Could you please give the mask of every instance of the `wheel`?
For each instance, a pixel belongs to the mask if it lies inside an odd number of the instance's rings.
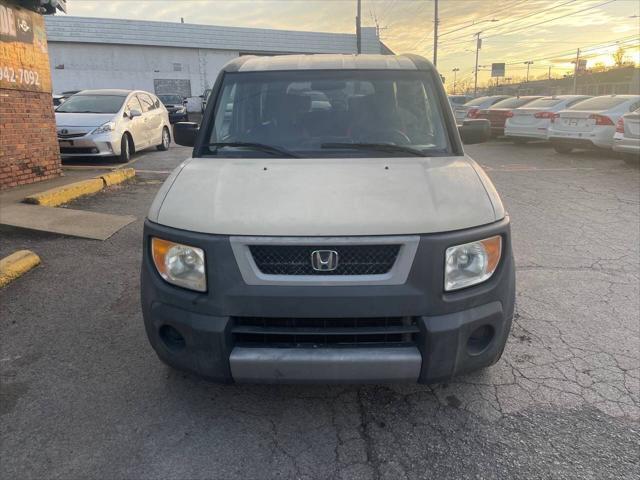
[[[160,151],[165,151],[169,149],[170,141],[170,135],[169,131],[167,127],[163,127],[162,136],[162,140],[161,144],[156,147]]]
[[[566,154],[570,153],[574,149],[570,146],[562,143],[552,142],[552,145],[555,151],[562,154]]]
[[[520,138],[514,138],[513,141],[514,144],[519,145],[523,145],[528,143],[528,139]]]
[[[640,156],[634,154],[626,153],[624,154],[623,155],[623,159],[626,164],[633,166],[639,166],[640,164]]]
[[[130,161],[132,148],[132,143],[129,134],[125,133],[121,139],[120,151],[120,155],[117,157],[119,162],[126,163]]]

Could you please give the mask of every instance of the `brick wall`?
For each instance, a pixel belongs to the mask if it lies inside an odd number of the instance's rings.
[[[61,166],[51,94],[44,92],[35,92],[18,90],[0,89],[0,189],[26,184],[58,176],[61,172]]]

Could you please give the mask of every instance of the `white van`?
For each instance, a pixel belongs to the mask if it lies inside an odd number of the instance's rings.
[[[514,312],[515,280],[509,220],[497,192],[482,168],[464,153],[462,144],[487,141],[491,132],[487,120],[468,120],[458,130],[438,73],[431,63],[418,56],[346,55],[289,55],[269,57],[242,56],[225,65],[212,91],[202,123],[176,123],[175,142],[194,147],[192,155],[175,170],[159,191],[145,222],[142,273],[142,306],[148,339],[164,363],[222,382],[435,382],[495,363],[502,355]]]

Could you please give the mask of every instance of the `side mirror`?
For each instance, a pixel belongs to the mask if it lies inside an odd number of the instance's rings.
[[[472,119],[468,120],[464,120],[462,125],[458,127],[460,136],[464,145],[476,144],[485,142],[489,140],[491,136],[491,126],[489,120],[485,119]]]
[[[132,119],[136,117],[138,117],[142,115],[142,112],[139,110],[135,109],[131,109],[129,112],[129,117]]]
[[[178,144],[183,146],[194,147],[196,138],[199,128],[198,123],[194,122],[178,122],[174,124],[174,141]]]

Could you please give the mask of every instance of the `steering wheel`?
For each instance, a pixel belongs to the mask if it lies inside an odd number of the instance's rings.
[[[366,132],[359,136],[358,140],[364,143],[385,143],[387,142],[399,145],[403,145],[412,144],[411,140],[405,133],[398,129],[388,129],[384,130],[377,130]]]

